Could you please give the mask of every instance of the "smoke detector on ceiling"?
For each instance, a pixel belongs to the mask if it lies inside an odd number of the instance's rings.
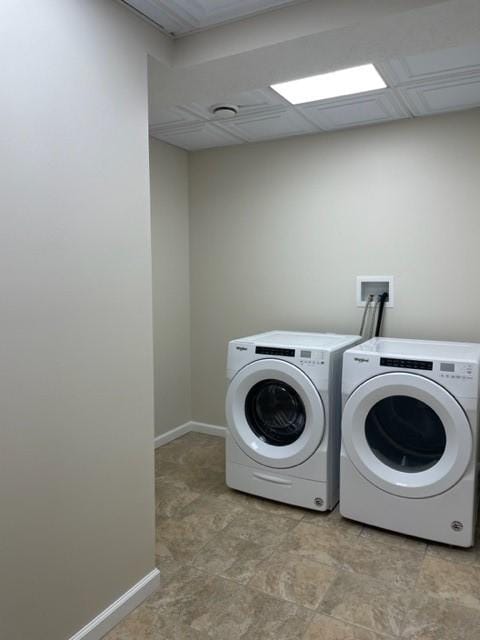
[[[239,108],[237,105],[229,104],[216,104],[211,107],[210,110],[213,115],[219,118],[226,119],[235,117],[239,113]]]

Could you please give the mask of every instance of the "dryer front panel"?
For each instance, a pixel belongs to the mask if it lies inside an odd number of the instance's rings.
[[[254,460],[266,466],[278,468],[287,468],[301,464],[311,456],[322,442],[325,426],[325,419],[323,403],[317,390],[309,377],[297,367],[287,362],[275,359],[261,359],[247,365],[237,373],[230,383],[226,400],[226,413],[228,426],[235,440],[243,451]]]
[[[345,404],[342,421],[342,440],[345,452],[359,472],[368,480],[381,489],[398,496],[416,498],[428,497],[439,494],[449,489],[458,482],[465,472],[472,455],[472,433],[466,414],[453,396],[440,385],[422,375],[407,373],[387,373],[372,378],[360,385],[351,395]]]

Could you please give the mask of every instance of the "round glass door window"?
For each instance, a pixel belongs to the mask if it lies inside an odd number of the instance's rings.
[[[385,398],[376,403],[370,410],[367,416],[365,424],[365,435],[368,443],[374,454],[386,465],[398,471],[414,473],[424,471],[434,466],[441,459],[446,447],[446,434],[443,424],[436,412],[422,401],[408,396],[394,395]]]
[[[287,383],[273,379],[267,379],[256,383],[249,391],[245,400],[245,413],[248,424],[257,437],[269,444],[277,446],[286,446],[296,441],[305,429],[306,415],[304,404],[298,393]]]

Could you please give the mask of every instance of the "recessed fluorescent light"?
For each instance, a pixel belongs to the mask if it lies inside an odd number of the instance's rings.
[[[273,89],[292,104],[299,104],[323,100],[336,97],[349,95],[386,88],[386,84],[373,64],[364,65],[295,80],[278,84],[270,85]]]

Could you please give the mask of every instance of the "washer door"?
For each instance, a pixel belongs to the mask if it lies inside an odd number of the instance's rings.
[[[351,394],[344,407],[342,422],[342,439],[345,452],[359,472],[369,481],[381,489],[394,495],[413,498],[429,497],[446,491],[458,482],[465,472],[472,454],[472,434],[468,420],[462,408],[452,395],[438,384],[423,376],[407,373],[387,373],[372,378],[361,385]]]
[[[226,398],[226,414],[229,429],[238,445],[252,459],[266,466],[278,468],[292,467],[302,463],[312,455],[318,447],[323,437],[325,421],[323,405],[319,394],[312,382],[299,368],[285,361],[273,359],[261,359],[242,368],[231,381]]]

